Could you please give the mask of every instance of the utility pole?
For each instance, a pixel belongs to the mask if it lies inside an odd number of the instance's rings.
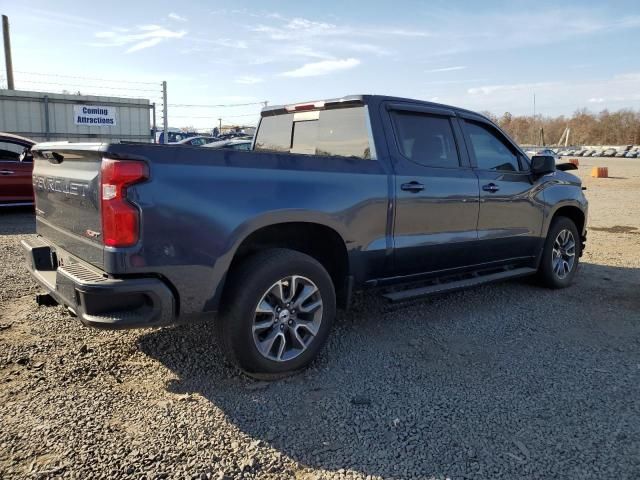
[[[7,15],[2,15],[3,36],[4,44],[4,51],[6,70],[7,84],[8,90],[15,90],[14,82],[12,62],[10,42],[9,21]]]
[[[167,82],[163,80],[162,84],[163,96],[163,123],[164,139],[163,143],[165,144],[169,143],[168,140],[168,123],[167,100]]]
[[[156,104],[154,101],[152,104],[152,143],[157,143],[156,136],[157,129],[156,116]]]

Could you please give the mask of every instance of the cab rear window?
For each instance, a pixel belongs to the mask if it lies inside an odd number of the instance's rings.
[[[256,139],[255,150],[325,156],[355,157],[362,159],[372,159],[367,120],[367,111],[364,107],[344,108],[284,114],[272,116],[267,116],[262,118]]]

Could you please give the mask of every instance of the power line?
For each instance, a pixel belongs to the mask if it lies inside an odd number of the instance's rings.
[[[201,119],[215,119],[217,120],[215,115],[203,116],[181,115],[171,115],[171,118],[178,118]],[[256,117],[256,118],[260,116],[260,113],[257,113],[253,114],[231,115],[224,115],[223,118],[229,118],[250,117]]]
[[[96,81],[126,83],[131,84],[135,84],[154,85],[161,86],[160,82],[143,82],[139,81],[119,80],[91,77],[77,76],[57,74],[52,74],[46,73],[36,72],[14,71],[16,73],[41,76],[52,77],[68,78],[89,80]]]
[[[101,85],[74,84],[72,83],[60,83],[44,81],[28,80],[20,80],[21,83],[27,83],[47,85],[52,85],[68,87],[81,87],[99,89],[117,90],[138,91],[159,93],[161,90],[144,89],[125,87],[99,86]]]
[[[266,102],[261,102],[244,103],[234,104],[221,104],[217,105],[197,104],[168,104],[168,106],[173,107],[179,107],[202,108],[217,108],[234,107],[251,106],[260,105],[264,106]]]

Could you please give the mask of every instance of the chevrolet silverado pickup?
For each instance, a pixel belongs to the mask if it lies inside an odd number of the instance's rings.
[[[211,318],[222,350],[244,373],[261,378],[283,375],[303,368],[318,354],[330,332],[337,308],[346,308],[354,292],[374,287],[390,301],[396,302],[525,275],[534,275],[547,287],[562,288],[572,284],[586,239],[587,204],[579,178],[557,167],[552,157],[534,156],[531,160],[501,129],[484,116],[455,107],[402,98],[366,95],[264,108],[251,151],[220,150],[178,145],[38,143],[32,150],[34,159],[33,181],[38,237],[23,242],[28,268],[55,301],[66,306],[85,325],[106,328],[153,327],[181,322],[196,316]]]

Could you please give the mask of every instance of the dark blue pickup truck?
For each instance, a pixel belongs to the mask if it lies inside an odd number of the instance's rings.
[[[529,157],[486,117],[458,108],[410,99],[364,95],[263,109],[252,151],[214,150],[196,147],[141,144],[38,144],[33,148],[37,238],[23,242],[29,269],[56,302],[66,305],[85,325],[108,328],[152,327],[180,322],[197,315],[215,318],[219,342],[227,356],[248,374],[260,377],[281,375],[303,368],[317,355],[329,334],[337,307],[347,307],[353,292],[375,286],[392,302],[534,273],[544,285],[555,288],[567,287],[574,278],[586,238],[587,203],[578,178],[556,167],[553,157]]]

